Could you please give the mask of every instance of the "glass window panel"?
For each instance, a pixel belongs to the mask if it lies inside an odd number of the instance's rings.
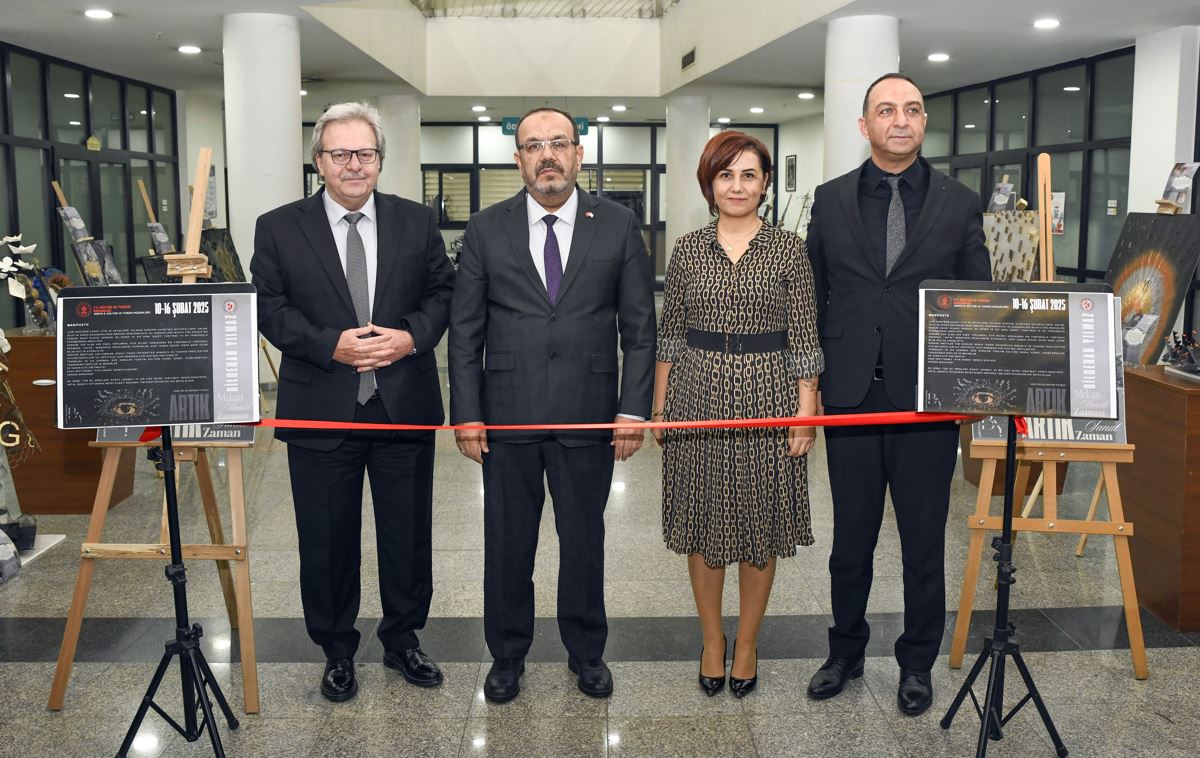
[[[176,201],[178,186],[178,177],[176,165],[172,163],[159,161],[153,163],[156,181],[156,196],[151,196],[155,203],[155,210],[158,222],[162,224],[169,237],[176,239],[181,229]],[[185,239],[180,244],[187,244]]]
[[[1054,258],[1056,267],[1077,269],[1079,265],[1079,235],[1081,211],[1082,171],[1082,151],[1074,151],[1062,153],[1053,153],[1051,159],[1051,192],[1065,192],[1064,232],[1060,235],[1053,235]],[[1035,164],[1034,169],[1034,183],[1038,181]],[[1036,199],[1031,199],[1031,204],[1036,205]]]
[[[603,129],[604,164],[649,164],[651,160],[651,128],[640,126],[617,126],[605,125]]]
[[[104,147],[112,149],[124,149],[122,130],[122,112],[120,100],[120,83],[114,79],[94,74],[91,78],[91,91],[92,133],[96,135]]]
[[[467,222],[471,212],[470,204],[471,172],[442,172],[442,209],[444,222]]]
[[[1094,68],[1093,126],[1093,139],[1105,139],[1131,137],[1134,56],[1130,54],[1097,62]]]
[[[130,282],[131,238],[125,211],[127,201],[133,197],[137,197],[136,203],[140,204],[140,196],[129,194],[127,183],[125,164],[100,163],[99,171],[101,214],[103,237],[112,247],[117,268],[125,282]]]
[[[433,163],[470,164],[474,162],[473,137],[473,126],[426,126],[421,128],[421,163]]]
[[[514,165],[514,155],[516,151],[515,140],[512,135],[505,135],[500,125],[483,125],[478,128],[479,152],[479,163],[484,164],[497,164]]]
[[[85,104],[86,106],[83,71],[50,63],[49,70],[50,104],[52,131],[51,139],[66,143],[80,145],[86,141]]]
[[[51,252],[52,246],[49,222],[49,176],[46,170],[47,150],[13,146],[13,152],[19,213],[17,228],[10,232],[23,234],[22,245],[38,244],[38,261],[44,266],[53,265]]]
[[[949,161],[931,161],[930,163],[931,167],[946,174],[950,174],[950,166]]]
[[[1017,196],[1010,199],[1008,209],[1015,209],[1016,199],[1022,197],[1023,179],[1023,165],[1018,163],[1009,163],[1005,164],[996,164],[991,167],[991,174],[990,185],[985,188],[988,194],[988,199],[984,204],[986,208],[995,187],[1007,176],[1009,181],[1013,186],[1013,193]]]
[[[941,96],[926,101],[925,106],[927,117],[925,137],[922,150],[923,154],[929,156],[946,156],[951,154],[951,110],[952,102],[950,96]]]
[[[149,119],[148,115],[149,103],[147,90],[143,87],[137,85],[127,84],[126,89],[126,105],[127,121],[129,129],[129,150],[140,152],[149,152]]]
[[[989,97],[987,88],[980,88],[962,92],[957,95],[958,101],[957,122],[957,154],[967,154],[987,151],[987,138],[989,126]]]
[[[45,138],[42,120],[44,108],[44,93],[42,88],[41,69],[40,61],[11,51],[9,59],[10,63],[9,71],[12,90],[14,134],[34,138]]]
[[[157,154],[174,155],[174,141],[175,135],[171,96],[161,91],[154,91],[152,95],[152,111],[154,134],[154,149]]]
[[[1021,148],[1028,146],[1028,123],[1029,79],[1019,79],[994,86],[994,140],[993,149],[998,150]]]
[[[4,74],[3,62],[3,51],[0,51],[0,134],[6,133],[7,127],[7,121],[6,117],[7,109],[7,97],[3,96],[5,93],[4,87],[7,80]]]
[[[597,169],[582,169],[577,176],[577,184],[586,192],[596,194],[597,190]]]
[[[9,216],[9,160],[8,149],[6,145],[0,145],[0,236],[7,236],[12,233],[13,228]],[[4,100],[0,96],[0,101]]]
[[[1084,90],[1085,82],[1085,68],[1081,65],[1044,74],[1037,77],[1037,119],[1036,142],[1039,146],[1083,141],[1084,137],[1084,123],[1086,94]]]
[[[133,159],[130,164],[133,187],[132,195],[133,199],[132,206],[134,227],[132,232],[134,253],[138,258],[146,255],[154,248],[146,225],[150,220],[146,213],[145,206],[141,198],[141,191],[136,187],[139,180],[144,184],[148,196],[153,200],[154,194],[149,160]],[[146,278],[140,266],[135,269],[136,281],[145,282]],[[175,241],[177,249],[180,245]],[[174,229],[169,233],[174,235]]]
[[[667,129],[664,127],[655,127],[656,138],[655,159],[658,164],[665,164],[666,156],[666,149]]]
[[[604,169],[603,196],[632,210],[644,226],[650,224],[649,181],[649,170],[629,169]]]
[[[1127,212],[1130,152],[1129,148],[1113,148],[1093,151],[1092,156],[1088,216],[1088,236],[1086,268],[1097,271],[1106,271]]]
[[[658,199],[658,213],[656,223],[665,224],[666,220],[666,203],[663,195],[663,191],[665,184],[665,173],[662,171],[655,171],[653,176],[655,195]]]
[[[982,168],[974,167],[968,168],[959,168],[954,171],[954,177],[968,187],[978,192],[981,192],[983,172]]]
[[[525,185],[517,168],[509,169],[481,168],[479,175],[480,180],[479,209],[481,210],[511,197],[521,190]],[[510,146],[512,138],[508,137]]]
[[[584,147],[583,163],[586,165],[595,165],[598,161],[598,130],[594,128],[590,128],[587,134],[580,135],[580,144]]]
[[[436,210],[439,208],[437,204],[439,192],[439,171],[423,171],[423,200],[424,204]]]

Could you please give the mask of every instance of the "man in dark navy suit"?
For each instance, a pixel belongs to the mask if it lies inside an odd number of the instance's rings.
[[[933,168],[920,154],[926,119],[922,95],[913,81],[902,74],[886,74],[868,87],[858,127],[871,146],[870,158],[857,169],[817,187],[807,241],[815,281],[819,329],[827,367],[819,380],[824,413],[860,413],[915,410],[916,397],[920,281],[927,279],[990,280],[990,260],[983,241],[980,195]],[[815,699],[837,696],[849,679],[861,676],[870,628],[864,616],[872,583],[873,555],[883,515],[885,491],[890,491],[903,553],[904,631],[894,645],[900,672],[898,706],[909,715],[921,714],[932,702],[931,668],[937,656],[945,625],[944,537],[958,436],[955,423],[826,428],[827,456],[834,511],[834,535],[830,564],[833,625],[829,631],[830,657],[812,679],[807,692]]]

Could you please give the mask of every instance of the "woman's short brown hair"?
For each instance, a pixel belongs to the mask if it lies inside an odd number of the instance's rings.
[[[707,143],[701,155],[697,171],[697,177],[702,193],[707,201],[710,213],[716,214],[717,208],[712,188],[713,182],[719,173],[738,159],[739,155],[748,149],[758,154],[764,175],[764,193],[759,199],[758,206],[762,205],[766,198],[766,190],[769,186],[772,174],[770,153],[762,141],[748,134],[734,130],[724,130],[711,138]]]

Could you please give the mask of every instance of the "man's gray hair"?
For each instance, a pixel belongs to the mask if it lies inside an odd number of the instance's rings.
[[[352,121],[361,121],[367,123],[374,131],[381,164],[385,154],[385,140],[379,112],[373,105],[363,102],[345,102],[329,106],[317,121],[314,127],[310,144],[311,157],[314,163],[318,162],[323,147],[322,140],[325,127],[330,124]]]

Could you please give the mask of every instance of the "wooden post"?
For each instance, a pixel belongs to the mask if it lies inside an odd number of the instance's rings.
[[[150,223],[157,223],[153,207],[142,179],[138,179],[137,183],[147,214]]]
[[[1040,153],[1037,159],[1038,183],[1038,205],[1040,216],[1040,240],[1039,251],[1040,281],[1049,282],[1054,280],[1053,228],[1051,180],[1051,159],[1049,153]]]

